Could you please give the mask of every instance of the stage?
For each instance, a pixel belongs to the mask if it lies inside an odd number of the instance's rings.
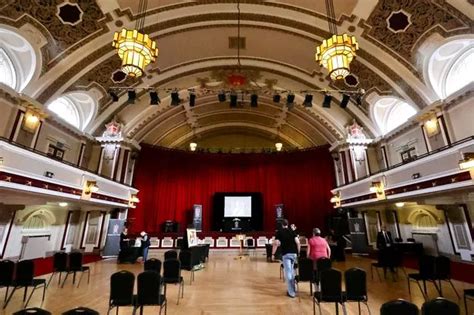
[[[250,232],[198,232],[199,244],[209,244],[211,249],[238,249],[240,246],[240,242],[235,235],[240,234],[245,234],[244,248],[248,247],[265,248],[265,245],[271,242],[271,238],[274,236],[275,232],[255,231]],[[159,248],[167,249],[180,248],[179,244],[186,233],[182,233],[165,233],[153,234],[150,238],[151,244],[150,248],[156,249]]]

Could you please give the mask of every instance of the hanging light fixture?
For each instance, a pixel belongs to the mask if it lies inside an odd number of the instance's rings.
[[[275,142],[275,147],[278,152],[282,150],[283,144],[279,142],[277,142],[276,144]]]
[[[335,15],[333,1],[331,0],[326,0],[326,7],[329,27],[329,31],[333,34],[330,38],[323,40],[322,44],[316,48],[315,58],[324,68],[328,69],[330,76],[332,80],[337,80],[345,78],[350,72],[350,64],[356,54],[355,53],[359,48],[358,43],[355,37],[347,34],[337,34],[336,18]]]
[[[194,151],[192,152],[196,151],[197,147],[197,143],[193,142],[192,141],[189,145],[190,147],[190,151]]]
[[[136,23],[135,29],[122,29],[121,32],[115,32],[112,45],[117,49],[118,54],[122,61],[122,71],[132,78],[143,76],[144,68],[149,64],[155,61],[158,54],[158,50],[156,47],[156,42],[150,39],[149,35],[143,33],[147,6],[147,0],[140,0],[139,4],[138,15],[139,17]]]

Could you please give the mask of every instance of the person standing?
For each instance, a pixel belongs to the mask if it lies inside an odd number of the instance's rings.
[[[127,227],[124,227],[121,234],[120,235],[120,250],[124,250],[124,249],[129,247],[129,244],[128,231]]]
[[[309,239],[308,246],[308,257],[313,261],[314,267],[317,260],[321,258],[331,258],[331,249],[326,239],[321,236],[321,232],[319,228],[313,228],[313,237]]]
[[[382,224],[381,231],[377,235],[377,249],[379,250],[378,254],[379,256],[378,258],[384,269],[384,275],[386,272],[386,268],[388,267],[392,273],[395,273],[394,262],[395,256],[394,258],[393,245],[393,240],[390,232],[386,230],[386,226]]]
[[[288,228],[288,220],[284,219],[282,221],[282,228],[276,233],[275,237],[275,241],[273,242],[272,255],[272,259],[274,259],[277,248],[280,246],[281,250],[284,273],[287,284],[287,295],[293,299],[296,295],[294,265],[298,254],[300,250],[300,244],[299,239],[292,229]]]
[[[150,242],[150,238],[148,234],[144,231],[143,230],[140,234],[141,238],[141,246],[142,250],[143,262],[144,262],[147,260],[149,248],[151,243]]]

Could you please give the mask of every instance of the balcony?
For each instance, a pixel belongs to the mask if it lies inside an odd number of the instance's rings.
[[[84,185],[87,181],[94,181],[100,189],[90,196],[89,202],[115,207],[121,207],[125,208],[129,206],[130,197],[138,192],[138,190],[125,184],[119,183],[110,179],[85,169],[80,168],[73,164],[67,162],[54,159],[44,153],[14,143],[0,137],[0,189],[12,189],[25,192],[53,196],[67,199],[78,200],[84,199],[82,196]]]

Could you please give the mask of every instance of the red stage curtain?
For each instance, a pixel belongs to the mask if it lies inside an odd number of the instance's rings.
[[[166,220],[176,220],[182,228],[191,223],[190,210],[194,204],[203,204],[203,231],[209,231],[212,226],[212,198],[215,192],[261,192],[263,201],[263,224],[265,231],[273,231],[275,227],[275,212],[274,205],[282,202],[285,206],[284,215],[304,233],[309,234],[313,227],[323,227],[325,216],[332,210],[330,190],[334,187],[334,177],[333,162],[327,146],[304,151],[254,154],[219,154],[188,152],[143,146],[136,166],[134,186],[139,189],[139,199],[141,200],[136,209],[130,210],[129,217],[131,232],[147,231],[151,234],[161,232],[161,224]]]

